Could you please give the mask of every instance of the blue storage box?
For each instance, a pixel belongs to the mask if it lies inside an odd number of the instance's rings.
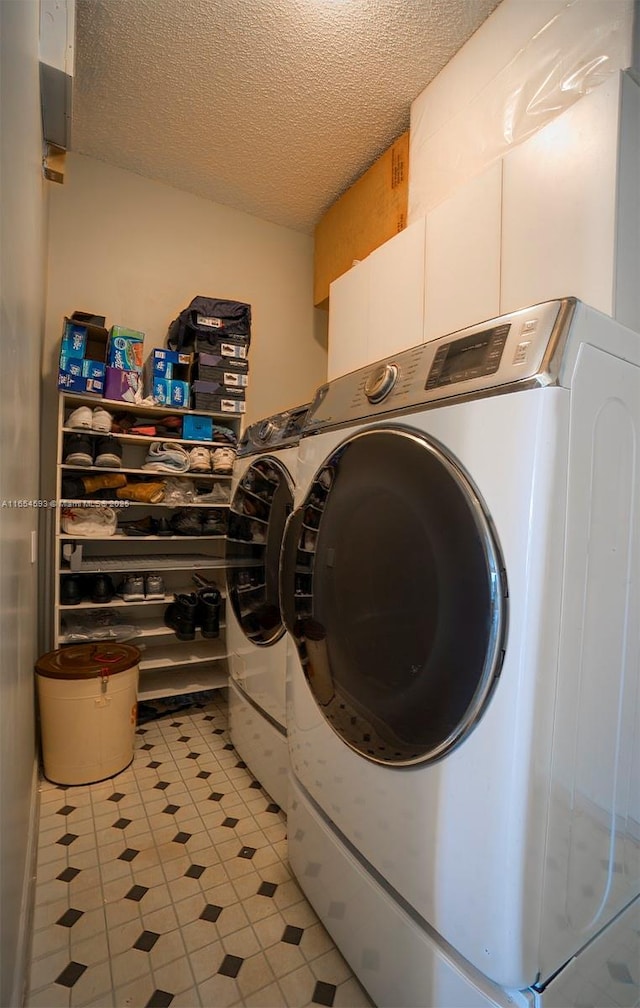
[[[199,415],[188,415],[183,418],[183,426],[182,435],[183,439],[203,441],[213,441],[213,421],[211,417]]]

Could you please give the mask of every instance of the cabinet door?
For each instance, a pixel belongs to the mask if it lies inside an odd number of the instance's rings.
[[[330,380],[365,365],[369,361],[368,352],[368,259],[354,266],[330,285],[328,336],[328,379]]]
[[[457,190],[453,195],[429,212],[426,219],[425,294],[425,316],[424,337],[427,341],[498,315],[500,303],[500,260],[502,171],[500,162],[496,162]]]
[[[615,249],[620,77],[615,76],[507,154],[503,163],[503,242],[501,296],[501,311],[506,312],[558,297],[575,296],[607,314],[613,314]]]
[[[366,363],[373,362],[417,345],[423,342],[424,285],[424,219],[407,227],[370,254],[366,261],[369,271],[369,310],[368,359]]]

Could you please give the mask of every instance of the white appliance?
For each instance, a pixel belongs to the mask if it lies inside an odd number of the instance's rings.
[[[286,530],[281,585],[286,624],[296,642],[288,664],[288,729],[293,783],[288,830],[290,860],[298,881],[376,1004],[447,1008],[492,1004],[573,1004],[562,985],[572,960],[594,966],[617,915],[634,939],[626,944],[634,1003],[638,995],[637,897],[640,892],[640,723],[638,618],[640,587],[640,336],[570,297],[534,306],[424,344],[320,387],[308,414],[299,448],[297,504]]]
[[[292,510],[298,440],[308,404],[262,420],[248,427],[240,442],[233,473],[227,542],[227,558],[234,560],[227,568],[226,632],[230,671],[229,700],[230,731],[232,742],[244,761],[277,804],[286,810],[288,803],[288,759],[285,690],[287,640],[279,605],[278,580],[280,552],[285,523]]]

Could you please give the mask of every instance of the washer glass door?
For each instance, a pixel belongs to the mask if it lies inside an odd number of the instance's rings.
[[[275,643],[285,632],[279,602],[278,577],[280,554],[285,523],[293,508],[293,489],[291,479],[286,469],[277,459],[268,456],[259,458],[249,466],[240,480],[230,504],[227,538],[227,581],[228,595],[236,617],[246,637],[255,644],[265,646]]]
[[[506,632],[506,576],[495,534],[479,495],[460,465],[436,441],[402,426],[365,429],[345,441],[322,465],[301,508],[290,521],[281,592],[287,607],[287,617],[309,685],[328,723],[350,747],[373,761],[403,766],[440,758],[460,743],[482,714],[501,668]]]

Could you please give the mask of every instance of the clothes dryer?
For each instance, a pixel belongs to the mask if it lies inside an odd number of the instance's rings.
[[[534,306],[433,341],[322,386],[309,411],[300,445],[296,507],[287,527],[281,582],[286,624],[297,644],[289,659],[289,742],[293,782],[288,834],[290,862],[302,887],[375,1003],[458,1008],[463,1004],[540,1003],[553,978],[632,906],[640,893],[640,738],[639,671],[640,336],[572,298]]]
[[[278,578],[281,544],[286,521],[292,511],[299,434],[309,404],[263,419],[248,427],[240,441],[232,479],[227,542],[227,640],[230,670],[229,707],[231,740],[240,755],[277,804],[286,809],[288,802],[288,753],[286,735],[285,685],[287,638],[280,611]]]

